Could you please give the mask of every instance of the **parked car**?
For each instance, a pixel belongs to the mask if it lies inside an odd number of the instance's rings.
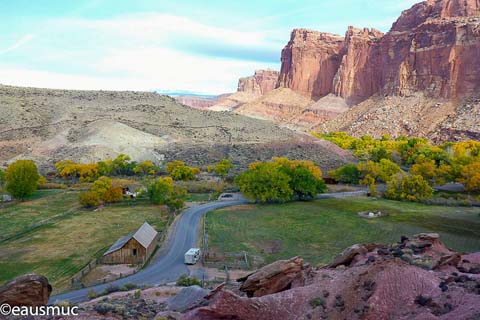
[[[226,200],[232,200],[234,199],[234,195],[230,193],[224,193],[220,195],[218,199],[219,201]]]

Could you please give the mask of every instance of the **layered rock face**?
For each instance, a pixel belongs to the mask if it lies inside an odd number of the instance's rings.
[[[340,36],[327,33],[318,32],[305,29],[296,29],[292,31],[290,40],[286,47],[282,50],[281,59],[282,64],[277,87],[287,87],[294,91],[314,99],[318,99],[333,91],[333,80],[337,72],[342,60],[341,53],[344,47],[344,38]]]
[[[269,70],[256,70],[254,75],[249,77],[240,78],[238,84],[238,92],[244,92],[253,94],[258,95],[263,95],[275,89],[279,75],[279,71]]]
[[[409,95],[415,92],[424,92],[428,97],[452,99],[460,98],[477,93],[480,87],[480,2],[476,0],[429,0],[418,4],[403,12],[390,31],[385,35],[375,30],[349,28],[344,37],[300,29],[292,31],[291,39],[282,52],[282,66],[278,85],[317,99],[331,93],[344,97],[351,106],[365,100],[374,94]]]

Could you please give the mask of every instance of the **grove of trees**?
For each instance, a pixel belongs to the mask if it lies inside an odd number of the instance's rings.
[[[319,193],[324,192],[326,188],[325,182],[322,178],[322,171],[313,162],[309,161],[290,160],[286,158],[274,158],[270,162],[257,162],[250,164],[249,169],[237,176],[236,182],[243,194],[247,197],[260,203],[285,202],[295,200],[311,200]]]
[[[414,201],[433,196],[428,188],[424,188],[425,184],[429,186],[442,185],[449,182],[459,182],[464,184],[467,191],[472,192],[480,192],[480,141],[448,142],[437,146],[430,144],[426,139],[401,137],[395,139],[385,136],[378,140],[366,135],[360,138],[355,138],[341,132],[326,134],[320,134],[316,136],[330,141],[345,149],[351,150],[355,156],[360,159],[359,165],[350,164],[329,172],[331,177],[341,182],[348,183],[361,183],[369,186],[372,193],[376,190],[376,182],[386,182],[389,197],[404,200]],[[407,186],[413,185],[425,191],[408,194],[401,190],[400,185]]]

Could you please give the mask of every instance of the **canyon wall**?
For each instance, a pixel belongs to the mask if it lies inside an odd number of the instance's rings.
[[[331,93],[344,98],[351,105],[358,104],[375,94],[407,96],[419,91],[425,93],[428,97],[454,99],[471,95],[480,91],[480,0],[430,0],[414,5],[411,9],[404,11],[388,33],[384,35],[379,31],[372,29],[358,29],[349,27],[345,37],[297,28],[292,32],[290,40],[281,53],[282,66],[277,86],[289,88],[296,92],[310,97],[316,100]]]
[[[238,92],[244,92],[253,94],[258,95],[263,95],[275,89],[279,75],[279,71],[269,70],[256,70],[254,75],[249,77],[240,78],[238,84]]]

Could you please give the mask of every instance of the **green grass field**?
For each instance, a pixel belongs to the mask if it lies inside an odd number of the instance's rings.
[[[312,263],[329,263],[333,257],[347,247],[357,243],[385,242],[390,243],[398,241],[401,235],[411,235],[422,232],[439,232],[447,246],[460,251],[480,251],[480,208],[443,207],[368,198],[349,198],[347,199],[327,199],[310,202],[299,202],[277,205],[248,205],[217,210],[207,214],[207,225],[209,237],[209,250],[220,253],[237,253],[245,251],[251,255],[262,257],[266,263],[298,255]],[[373,219],[360,218],[356,213],[369,210],[380,210],[389,213],[388,217]]]
[[[160,207],[142,203],[130,205],[121,205],[109,206],[96,212],[89,210],[78,209],[77,200],[78,192],[52,192],[25,202],[5,208],[0,209],[0,216],[2,220],[0,227],[0,232],[12,234],[21,231],[21,235],[10,240],[0,242],[0,283],[22,274],[33,272],[47,276],[56,293],[68,288],[70,278],[95,257],[99,256],[118,238],[135,230],[146,220],[159,231],[165,230],[168,217],[167,213]],[[71,209],[68,215],[54,219],[50,222],[25,233],[26,226],[63,212]]]

